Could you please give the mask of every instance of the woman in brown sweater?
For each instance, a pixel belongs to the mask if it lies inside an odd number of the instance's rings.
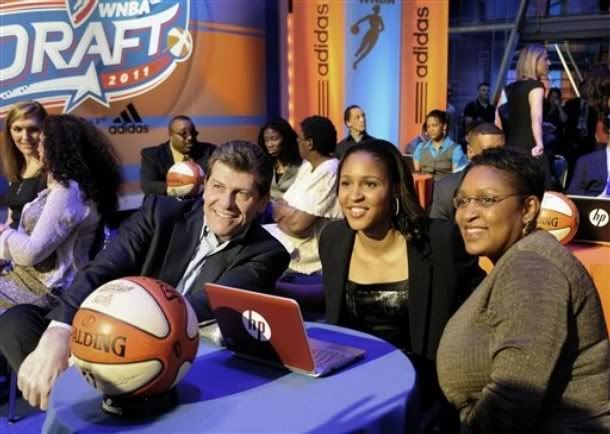
[[[610,350],[607,332],[598,295],[593,282],[581,263],[551,235],[535,228],[544,188],[544,175],[538,162],[528,155],[508,149],[492,149],[474,158],[455,197],[456,217],[468,253],[488,257],[495,265],[492,271],[448,322],[439,346],[437,360],[439,383],[448,400],[459,409],[463,433],[610,433]]]

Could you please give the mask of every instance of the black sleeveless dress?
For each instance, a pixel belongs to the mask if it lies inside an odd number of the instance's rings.
[[[362,284],[347,280],[345,293],[346,321],[351,327],[377,336],[391,343],[401,350],[410,351],[410,340],[408,326],[408,295],[409,287],[408,280],[396,282],[369,284]]]
[[[524,80],[519,80],[508,85],[505,89],[510,126],[507,132],[506,145],[508,147],[531,155],[531,151],[536,145],[531,125],[531,110],[529,102],[529,94],[533,89],[540,88],[544,88],[544,84],[540,81],[532,79],[526,79]],[[538,158],[541,164],[545,175],[545,187],[547,190],[552,188],[553,184],[550,159],[546,151]]]
[[[6,197],[7,205],[11,212],[12,220],[10,227],[17,230],[24,205],[36,198],[39,192],[46,188],[46,175],[40,174],[33,177],[23,179],[10,183]]]
[[[544,88],[543,83],[537,80],[528,79],[526,80],[519,80],[507,86],[505,90],[507,98],[508,110],[510,122],[510,128],[508,132],[506,146],[515,149],[531,154],[531,149],[535,147],[536,145],[531,126],[531,111],[528,97],[531,90],[538,88]]]

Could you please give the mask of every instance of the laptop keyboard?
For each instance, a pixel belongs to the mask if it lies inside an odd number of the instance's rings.
[[[347,354],[345,353],[322,348],[311,348],[312,353],[314,360],[316,368],[323,371],[329,368],[340,366],[345,362],[353,358],[352,354]]]

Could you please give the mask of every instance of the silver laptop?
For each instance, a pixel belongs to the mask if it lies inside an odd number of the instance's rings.
[[[579,225],[573,241],[600,244],[610,244],[610,198],[605,198],[573,195],[569,195],[570,199],[574,202],[579,212]]]
[[[317,377],[325,375],[350,363],[364,356],[365,350],[310,338],[307,336],[300,310],[296,301],[292,299],[207,283],[205,289],[209,303],[213,310],[226,347],[238,355],[273,365],[284,367],[293,371]]]

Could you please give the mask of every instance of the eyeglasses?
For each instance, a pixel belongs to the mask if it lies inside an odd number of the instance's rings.
[[[523,193],[514,193],[501,196],[492,196],[470,197],[454,197],[453,202],[454,208],[459,209],[465,209],[472,201],[476,208],[489,208],[502,201],[509,197],[516,196],[523,196]]]
[[[185,131],[171,131],[172,133],[173,134],[177,135],[184,139],[188,138],[190,136],[194,138],[195,138],[198,136],[199,132],[196,130],[187,130]]]

